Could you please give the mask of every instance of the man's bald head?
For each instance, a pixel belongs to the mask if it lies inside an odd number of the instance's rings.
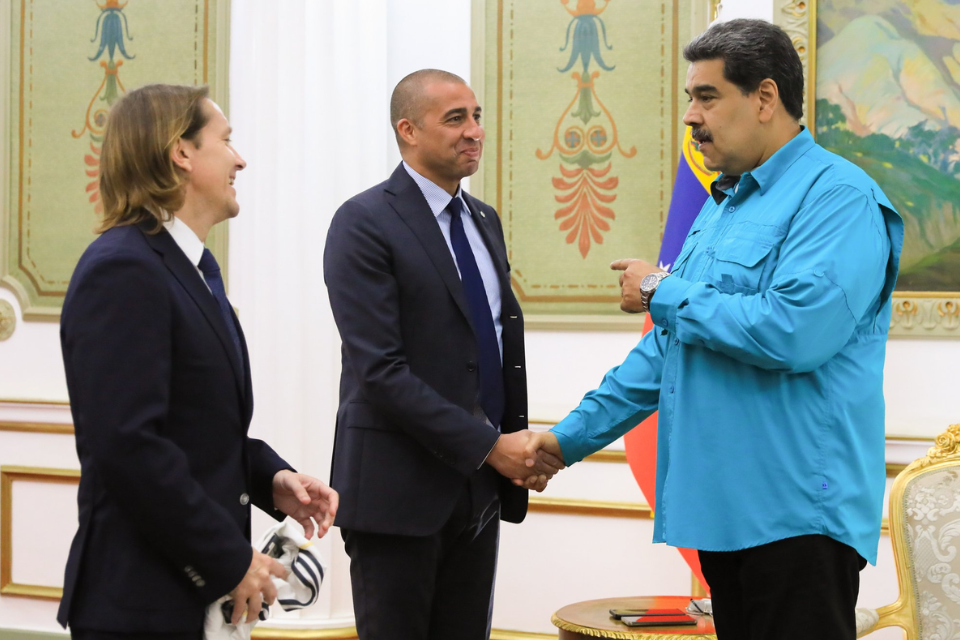
[[[467,84],[460,76],[446,71],[435,69],[422,69],[409,74],[398,83],[393,92],[390,104],[390,111],[391,125],[400,144],[401,138],[396,127],[401,120],[406,119],[415,124],[418,128],[422,128],[424,114],[429,106],[425,90],[427,85],[432,82],[441,82],[461,84]]]

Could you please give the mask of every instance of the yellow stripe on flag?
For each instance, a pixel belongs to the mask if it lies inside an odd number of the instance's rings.
[[[710,193],[710,185],[717,177],[720,173],[708,170],[705,166],[703,157],[691,135],[691,128],[687,126],[684,136],[682,148],[684,156],[688,166],[706,191]]]

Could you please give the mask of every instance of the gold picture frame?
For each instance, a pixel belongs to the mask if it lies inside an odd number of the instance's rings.
[[[928,291],[896,290],[893,295],[893,309],[889,335],[896,337],[929,337],[934,338],[955,337],[960,338],[960,291]],[[817,0],[773,0],[774,22],[783,28],[791,38],[804,65],[805,75],[805,122],[816,123],[817,95],[818,42],[817,38],[818,12]],[[815,133],[816,127],[811,126],[811,131]]]
[[[227,113],[230,9],[230,0],[103,0],[79,3],[43,3],[38,0],[0,0],[0,180],[0,284],[15,293],[25,321],[57,321],[72,271],[84,248],[93,240],[99,209],[99,156],[107,109],[125,91],[152,82],[209,84],[211,96]],[[225,266],[228,230],[223,225],[211,233],[206,243]]]
[[[607,2],[554,1],[542,3],[520,3],[513,0],[472,0],[472,87],[483,105],[487,141],[482,168],[471,178],[470,191],[496,207],[503,221],[514,286],[529,329],[571,331],[642,331],[644,317],[620,313],[616,274],[608,270],[610,259],[629,256],[656,258],[672,188],[682,136],[680,79],[686,71],[678,48],[707,26],[712,6],[705,0],[672,0],[607,7]],[[599,59],[583,62],[590,67],[581,75],[580,62],[563,71],[578,37],[574,34],[563,51],[565,28],[570,34],[582,27],[597,39],[609,65]],[[588,213],[567,211],[587,189],[595,202],[605,202],[593,213],[607,217],[590,236],[572,220]],[[636,21],[651,33],[649,39],[637,39],[632,24]],[[584,109],[595,111],[599,120],[579,122]],[[637,52],[640,46],[651,46],[651,53],[640,62]],[[551,117],[537,120],[549,98]],[[637,112],[640,104],[657,108],[646,115]],[[547,23],[550,27],[550,45],[541,42]],[[626,98],[639,90],[648,100]],[[571,103],[569,94],[575,88],[580,96]],[[575,135],[580,144],[567,141],[566,134]],[[584,159],[586,150],[594,151],[594,157]],[[632,39],[623,35],[629,26]]]
[[[15,596],[53,600],[60,600],[63,591],[61,587],[56,587],[15,583],[12,578],[13,550],[12,534],[13,530],[12,516],[13,508],[13,484],[17,481],[37,482],[72,485],[79,485],[80,470],[14,466],[1,466],[0,471],[0,593],[4,596]]]

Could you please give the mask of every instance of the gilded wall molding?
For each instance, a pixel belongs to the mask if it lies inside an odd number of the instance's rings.
[[[936,438],[928,436],[895,435],[887,435],[885,440],[896,442],[922,442],[935,443]]]
[[[800,57],[804,70],[804,92],[805,116],[801,123],[815,122],[815,91],[811,91],[812,85],[811,79],[815,78],[816,26],[816,0],[773,0],[774,22],[782,28],[787,33]]]
[[[549,634],[517,631],[492,629],[490,640],[556,640],[556,634]]]
[[[620,463],[627,464],[626,452],[622,450],[611,450],[603,449],[582,459],[585,462]],[[886,463],[886,469],[887,477],[894,477],[908,465],[900,463]],[[907,438],[894,436],[886,438],[889,440],[926,440],[922,438]],[[0,430],[2,430],[2,423],[0,423]],[[931,437],[930,442],[934,442]]]
[[[69,407],[69,400],[50,400],[38,399],[16,398],[4,398],[0,397],[0,406],[7,404],[20,405],[28,405],[32,407],[40,407],[47,406],[51,408],[58,409],[65,407]]]
[[[626,518],[652,519],[653,511],[647,504],[622,502],[530,496],[528,511],[536,513],[547,513],[584,516],[617,517]]]
[[[590,462],[617,463],[627,463],[626,452],[623,450],[612,450],[604,449],[587,456],[583,461]]]
[[[7,300],[0,300],[0,341],[3,341],[11,337],[16,327],[16,315],[13,307]]]
[[[722,0],[709,0],[709,22],[712,23],[718,20],[723,10]]]
[[[358,640],[358,635],[355,627],[348,627],[329,629],[284,629],[264,627],[255,627],[252,632],[252,640]]]
[[[282,629],[258,627],[252,631],[252,640],[357,640],[358,636],[355,627],[349,627],[334,629],[315,630],[305,629]],[[556,634],[548,634],[508,630],[493,629],[490,636],[490,640],[551,640],[556,638]]]
[[[1,466],[0,471],[0,594],[7,596],[16,596],[43,599],[61,599],[63,588],[15,583],[12,579],[13,545],[12,532],[13,483],[17,481],[39,482],[59,484],[79,484],[80,470],[14,466]]]
[[[15,422],[8,422],[0,421],[0,432],[19,432],[49,434],[55,434],[74,435],[74,426],[70,424],[37,423]]]
[[[527,330],[550,331],[586,331],[609,332],[631,332],[642,333],[646,314],[614,316],[567,315],[559,316],[530,314],[524,316],[524,325]]]
[[[895,293],[891,324],[891,335],[902,336],[960,337],[960,296],[938,297],[944,294],[909,293],[899,294]]]
[[[18,628],[0,628],[0,640],[70,640],[70,634],[66,632],[38,631],[28,631]]]
[[[691,597],[696,598],[704,598],[708,597],[706,590],[703,585],[699,580],[696,575],[691,573]]]

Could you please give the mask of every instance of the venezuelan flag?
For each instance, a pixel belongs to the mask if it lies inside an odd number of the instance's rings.
[[[710,185],[718,174],[707,169],[688,126],[683,140],[682,155],[679,161],[658,261],[661,268],[670,271],[694,222],[710,193]],[[626,456],[634,476],[651,508],[656,510],[655,497],[657,442],[657,414],[655,413],[625,435]],[[678,549],[695,576],[705,588],[709,589],[701,571],[697,551],[688,549]],[[644,334],[653,327],[648,313],[644,328]]]

